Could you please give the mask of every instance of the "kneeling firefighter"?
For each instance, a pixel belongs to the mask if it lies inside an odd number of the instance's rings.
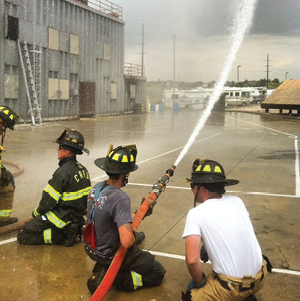
[[[101,182],[94,186],[89,195],[88,200],[88,222],[94,226],[95,237],[91,239],[86,240],[85,246],[85,250],[89,257],[96,263],[93,269],[93,274],[88,280],[87,284],[90,291],[93,294],[101,282],[119,246],[122,245],[127,251],[126,255],[113,284],[119,289],[125,291],[133,291],[145,287],[151,287],[159,285],[162,281],[166,272],[163,267],[150,252],[141,250],[137,245],[144,240],[145,236],[143,232],[134,232],[132,226],[131,201],[129,197],[121,188],[127,184],[130,172],[136,171],[138,167],[136,163],[137,149],[135,145],[119,146],[113,149],[111,144],[107,157],[95,159],[95,165],[105,171],[109,178],[105,181]]]
[[[48,244],[61,244],[65,246],[72,246],[78,236],[81,236],[81,229],[84,225],[85,221],[87,198],[91,188],[91,183],[89,174],[86,168],[76,160],[76,156],[83,154],[83,151],[90,153],[84,146],[84,139],[81,133],[75,130],[69,129],[65,129],[61,136],[54,141],[58,144],[58,150],[59,167],[54,173],[51,179],[42,193],[42,197],[38,205],[32,213],[33,219],[26,223],[24,227],[19,231],[17,238],[19,243],[31,245]]]
[[[221,164],[213,160],[197,158],[193,163],[191,177],[188,179],[195,202],[200,204],[190,210],[187,216],[183,236],[185,243],[186,264],[192,279],[187,288],[186,292],[182,294],[182,301],[208,301],[212,300],[235,301],[256,300],[254,294],[261,290],[267,277],[267,271],[271,271],[272,267],[267,257],[263,255],[247,210],[245,204],[239,197],[226,194],[225,186],[237,185],[240,181],[226,178],[224,169]],[[200,258],[205,262],[209,258],[212,264],[212,271],[206,278]]]
[[[4,150],[3,146],[7,128],[14,130],[15,123],[19,117],[13,110],[8,107],[4,105],[0,105],[0,136],[2,136],[0,147],[0,227],[6,226],[15,223],[19,220],[15,217],[11,217],[12,210],[14,197],[15,185],[14,178],[10,171],[5,168],[2,163],[2,154]]]

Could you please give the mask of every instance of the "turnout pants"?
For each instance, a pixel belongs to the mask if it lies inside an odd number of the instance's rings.
[[[17,239],[19,243],[29,245],[55,244],[60,244],[64,238],[62,229],[57,228],[51,223],[47,221],[45,217],[39,216],[25,223],[24,227],[18,232]]]
[[[11,217],[12,210],[14,197],[14,192],[15,188],[13,175],[7,170],[6,171],[6,172],[9,178],[9,183],[7,186],[1,185],[1,181],[0,184],[0,222],[3,222],[7,220]]]
[[[162,281],[166,272],[164,268],[155,258],[150,252],[144,251],[133,245],[127,252],[123,262],[113,284],[114,286],[123,291],[133,291],[143,287],[151,287],[159,285]],[[101,282],[112,260],[104,260],[100,257],[91,249],[85,244],[85,250],[86,252],[92,260],[97,261],[93,269],[93,274],[88,281],[88,286],[91,293],[95,291]]]
[[[189,292],[187,292],[186,296],[181,300],[200,301],[220,301],[218,300],[227,301],[244,301],[248,296],[253,295],[259,291],[263,287],[266,277],[267,272],[265,260],[261,269],[254,278],[251,276],[245,276],[242,278],[237,278],[215,273],[214,271],[208,275],[206,284],[203,288],[197,289],[193,289]]]

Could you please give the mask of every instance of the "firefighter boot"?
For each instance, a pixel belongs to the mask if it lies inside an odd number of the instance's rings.
[[[98,263],[97,262],[93,270],[93,274],[87,281],[87,286],[91,294],[95,294],[94,293],[102,281],[105,275],[108,268],[108,267],[103,266]]]
[[[63,230],[64,236],[64,238],[62,242],[62,245],[68,247],[73,245],[78,235],[79,236],[81,232],[80,226],[78,220],[76,220],[67,225]]]
[[[0,227],[2,227],[10,225],[15,223],[18,222],[18,218],[14,217],[10,217],[10,218],[4,221],[0,221]]]

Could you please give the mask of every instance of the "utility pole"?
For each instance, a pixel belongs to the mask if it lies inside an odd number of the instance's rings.
[[[266,70],[267,74],[267,79],[266,88],[268,89],[269,75],[269,54],[267,54],[267,72]]]
[[[141,65],[142,67],[141,72],[141,76],[144,76],[144,53],[145,55],[144,48],[144,22],[142,25],[142,49],[141,56],[142,54],[141,61]]]
[[[174,33],[173,35],[173,87],[172,102],[173,106],[172,104],[172,128],[174,125],[174,111],[175,107],[174,109],[175,97],[175,39],[176,35]]]
[[[173,38],[173,98],[172,96],[173,100],[173,106],[174,108],[175,92],[175,39],[176,35],[174,33]]]
[[[242,66],[240,65],[238,66],[237,67],[237,83],[239,83],[239,68]]]

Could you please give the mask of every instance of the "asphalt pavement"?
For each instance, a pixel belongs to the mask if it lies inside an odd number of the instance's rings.
[[[250,213],[254,228],[264,254],[269,257],[274,267],[273,273],[269,274],[264,289],[257,294],[258,301],[300,301],[300,235],[299,217],[300,207],[299,148],[298,134],[300,130],[299,118],[293,118],[271,114],[254,114],[239,112],[212,113],[192,145],[177,166],[168,186],[159,198],[153,214],[143,220],[138,229],[146,233],[146,239],[140,247],[154,253],[167,271],[164,282],[158,287],[126,293],[111,289],[104,300],[141,300],[158,301],[179,300],[190,279],[185,263],[184,242],[181,237],[187,213],[193,206],[193,196],[185,179],[190,176],[192,163],[195,158],[208,158],[218,161],[223,165],[228,178],[237,179],[241,182],[235,186],[228,187],[227,193],[241,197]],[[139,169],[130,174],[128,185],[124,188],[131,198],[133,212],[139,207],[142,197],[147,197],[153,184],[174,164],[188,140],[201,115],[201,111],[180,110],[176,112],[167,111],[128,115],[92,118],[68,121],[58,121],[46,123],[41,126],[33,126],[26,124],[18,124],[13,132],[8,130],[4,146],[6,150],[2,159],[13,163],[5,166],[14,173],[21,166],[25,171],[15,178],[16,188],[13,215],[21,220],[29,217],[39,201],[43,190],[57,167],[57,144],[53,143],[66,127],[76,128],[84,135],[86,148],[90,149],[90,155],[78,156],[78,160],[89,170],[93,185],[106,178],[105,173],[94,165],[95,159],[106,155],[109,144],[117,145],[136,144],[138,149],[137,162]],[[86,285],[94,264],[84,252],[82,242],[77,242],[73,247],[53,246],[26,246],[18,244],[15,233],[0,236],[0,300],[5,301],[41,300],[46,301],[89,300],[91,296]],[[210,263],[205,263],[204,268],[205,273],[209,273],[212,267]]]

